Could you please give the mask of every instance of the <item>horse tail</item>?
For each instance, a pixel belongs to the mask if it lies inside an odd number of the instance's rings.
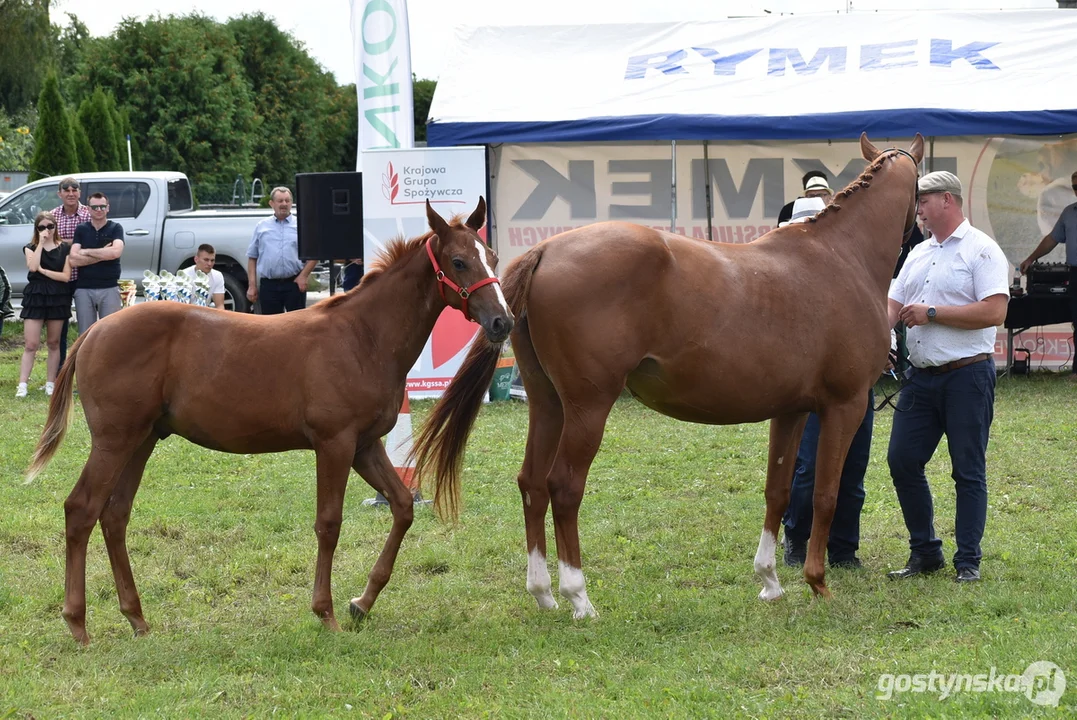
[[[78,338],[69,353],[64,365],[59,372],[51,399],[47,419],[40,438],[26,473],[25,484],[31,483],[40,472],[44,470],[58,450],[63,441],[70,423],[71,412],[73,405],[73,388],[75,373],[76,358],[86,334]]]
[[[461,367],[431,412],[417,438],[408,459],[414,461],[416,483],[421,490],[424,478],[432,471],[436,474],[434,502],[439,515],[456,520],[459,514],[460,500],[460,480],[466,444],[481,406],[485,392],[489,389],[501,350],[501,344],[490,343],[481,332],[473,342]],[[512,262],[507,269],[502,285],[510,309],[518,324],[525,311],[532,275],[542,256],[545,247],[540,245]]]

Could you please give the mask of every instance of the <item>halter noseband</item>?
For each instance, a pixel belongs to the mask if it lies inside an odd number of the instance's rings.
[[[479,281],[466,288],[459,286],[442,271],[433,252],[429,239],[426,244],[427,253],[435,272],[435,277],[438,283],[438,288],[441,299],[448,305],[445,293],[446,285],[462,299],[462,312],[467,319],[472,322],[478,322],[468,313],[468,299],[475,290],[489,284],[499,283],[499,278],[495,276],[489,277]]]
[[[915,207],[913,215],[913,219],[909,227],[903,232],[902,241],[904,243],[910,238],[916,225],[916,216],[918,215],[919,199],[918,185],[919,173],[919,164],[913,156],[908,151],[898,148],[889,148],[886,152],[893,152],[908,157],[917,169],[917,179],[914,183],[914,189]]]

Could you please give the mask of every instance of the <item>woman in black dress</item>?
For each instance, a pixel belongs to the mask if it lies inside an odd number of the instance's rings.
[[[70,246],[61,241],[56,231],[56,220],[50,212],[40,212],[35,219],[35,231],[32,241],[23,248],[28,270],[28,281],[23,294],[21,317],[24,323],[25,347],[21,362],[19,382],[15,397],[26,397],[28,383],[40,341],[43,323],[47,328],[47,380],[45,386],[46,395],[51,395],[58,370],[60,336],[64,318],[70,316],[71,294],[69,283],[71,271],[68,257]]]

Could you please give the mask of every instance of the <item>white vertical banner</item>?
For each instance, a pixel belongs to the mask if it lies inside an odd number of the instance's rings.
[[[362,156],[365,150],[408,148],[414,147],[413,99],[409,31],[406,0],[351,0],[351,18],[358,103],[358,148],[356,169],[362,171]]]
[[[426,201],[448,221],[457,215],[469,216],[476,208],[479,197],[485,195],[487,174],[485,147],[454,147],[450,148],[419,148],[392,150],[370,150],[362,154],[364,230],[364,256],[368,263],[384,248],[385,243],[394,238],[412,238],[423,234],[429,230],[426,214]],[[418,360],[408,375],[407,386],[410,398],[439,397],[460,367],[479,326],[465,318],[460,311],[447,307],[439,318]],[[478,234],[485,240],[488,236],[484,227]],[[434,271],[431,265],[430,278],[434,283]]]

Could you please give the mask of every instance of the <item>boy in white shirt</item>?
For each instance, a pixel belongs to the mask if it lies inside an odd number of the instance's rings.
[[[193,281],[196,277],[196,271],[200,271],[208,275],[210,280],[209,289],[211,300],[214,307],[225,310],[224,299],[225,287],[222,273],[214,269],[215,259],[215,250],[212,245],[202,243],[199,247],[194,260],[195,264],[180,271]]]

